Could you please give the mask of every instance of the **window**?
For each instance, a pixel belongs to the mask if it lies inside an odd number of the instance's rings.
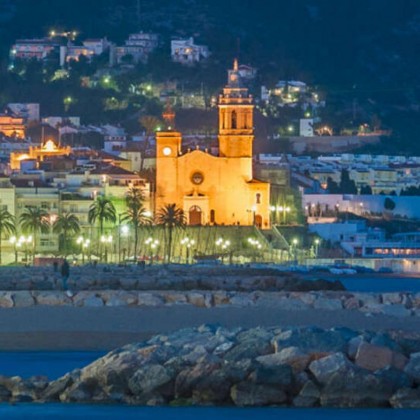
[[[233,111],[232,114],[232,127],[230,128],[235,129],[237,128],[237,116],[236,111]]]
[[[214,224],[215,222],[215,211],[216,210],[212,209],[210,211],[210,223]]]
[[[258,193],[256,195],[256,204],[261,204],[261,195],[262,194]]]

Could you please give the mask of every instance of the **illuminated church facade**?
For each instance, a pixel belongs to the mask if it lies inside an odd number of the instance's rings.
[[[255,225],[262,228],[270,228],[270,184],[253,178],[252,156],[254,135],[253,120],[254,107],[252,97],[241,83],[238,70],[238,64],[235,60],[233,69],[228,71],[228,82],[219,98],[219,130],[218,134],[219,152],[217,156],[211,154],[206,150],[193,150],[183,151],[182,146],[182,135],[173,129],[174,115],[170,110],[163,115],[168,125],[167,130],[156,133],[156,182],[155,211],[172,202],[184,210],[188,225],[241,225],[246,226]]]

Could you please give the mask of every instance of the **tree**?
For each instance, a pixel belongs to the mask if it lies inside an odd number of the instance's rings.
[[[368,185],[364,185],[361,187],[360,194],[363,195],[372,195],[372,188]]]
[[[177,228],[185,228],[186,224],[186,218],[184,212],[181,208],[177,207],[175,203],[165,205],[159,210],[156,217],[156,223],[164,227],[168,234],[168,238],[166,246],[166,254],[168,264],[171,260],[172,240],[173,234],[173,230]]]
[[[27,233],[31,233],[33,236],[33,257],[35,257],[36,252],[37,238],[39,233],[44,234],[49,233],[50,226],[48,214],[44,209],[37,207],[27,207],[24,211],[20,216],[20,225],[23,232]]]
[[[142,171],[144,166],[144,162],[146,153],[149,146],[149,142],[150,138],[155,132],[161,123],[159,119],[153,116],[147,115],[140,118],[139,122],[143,128],[144,127],[146,131],[142,149],[141,154],[140,171]]]
[[[79,220],[77,216],[71,213],[63,212],[56,220],[53,225],[53,232],[60,235],[60,250],[64,250],[64,255],[67,255],[68,247],[68,235],[74,235],[80,232]]]
[[[88,220],[90,224],[94,224],[99,220],[100,235],[103,235],[104,226],[104,222],[116,223],[116,211],[114,206],[110,199],[104,196],[98,196],[94,203],[90,207],[88,213]]]
[[[327,189],[330,194],[338,194],[340,191],[339,185],[330,177],[328,177],[327,180]]]
[[[15,222],[13,215],[6,209],[2,209],[1,211],[0,209],[0,266],[2,262],[1,255],[1,241],[3,232],[10,234],[12,234],[16,233]]]
[[[340,188],[340,192],[343,194],[357,194],[357,188],[355,182],[351,179],[350,178],[348,170],[344,169],[342,169],[341,174]]]
[[[394,201],[391,198],[387,197],[386,197],[384,201],[384,208],[389,211],[391,211],[395,209],[396,205]]]
[[[127,193],[125,198],[127,209],[123,214],[123,219],[121,220],[127,221],[133,226],[134,234],[134,256],[137,257],[137,251],[139,230],[140,226],[145,225],[151,224],[151,218],[147,215],[147,211],[143,205],[144,198],[142,192],[140,188],[132,187]]]

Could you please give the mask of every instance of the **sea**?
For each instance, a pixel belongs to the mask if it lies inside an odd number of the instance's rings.
[[[154,407],[141,407],[101,405],[57,404],[30,404],[0,405],[0,418],[5,420],[14,419],[75,419],[128,420],[132,419],[141,420],[212,420],[216,419],[223,420],[309,420],[418,420],[420,416],[420,410],[367,409],[295,409],[273,408],[225,408],[203,407],[186,408]]]

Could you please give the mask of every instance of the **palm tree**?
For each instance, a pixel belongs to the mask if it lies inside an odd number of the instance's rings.
[[[55,221],[53,225],[53,232],[60,235],[61,243],[60,249],[64,249],[64,255],[67,256],[68,242],[68,235],[74,235],[80,232],[79,220],[77,216],[71,213],[63,212]]]
[[[1,258],[1,241],[3,232],[5,232],[9,234],[16,234],[15,220],[13,215],[6,209],[2,209],[1,211],[0,209],[0,266],[2,261]]]
[[[94,203],[90,207],[88,213],[88,220],[90,224],[94,224],[99,220],[100,234],[103,235],[104,222],[116,223],[116,211],[114,206],[110,199],[106,197],[102,196],[98,196]]]
[[[186,218],[184,212],[181,208],[177,207],[175,203],[171,203],[166,205],[159,210],[156,216],[156,223],[164,227],[165,231],[167,230],[168,234],[167,249],[166,248],[167,261],[170,262],[171,260],[172,238],[173,236],[173,230],[177,228],[185,228],[186,224]]]
[[[150,138],[155,132],[158,128],[161,122],[158,118],[149,115],[145,115],[139,119],[139,122],[144,129],[145,127],[146,134],[141,151],[140,171],[142,171],[144,166],[145,155],[149,145]]]
[[[132,187],[127,193],[125,198],[127,209],[123,214],[122,221],[127,221],[133,226],[134,232],[134,256],[137,256],[138,237],[139,231],[139,227],[143,225],[147,225],[151,224],[151,220],[147,213],[147,211],[143,205],[143,201],[144,199],[143,194],[140,188]]]
[[[44,234],[49,233],[50,226],[48,213],[44,209],[37,207],[27,207],[24,211],[20,216],[20,223],[22,231],[26,233],[31,233],[33,236],[33,258],[35,257],[36,251],[37,237],[38,233]]]

